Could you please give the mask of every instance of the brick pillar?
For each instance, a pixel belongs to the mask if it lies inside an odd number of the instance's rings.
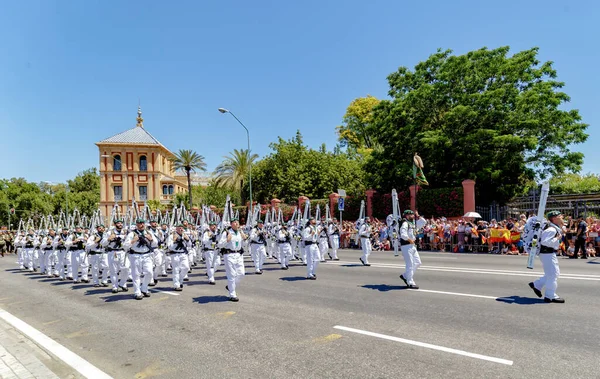
[[[464,215],[468,212],[475,212],[475,181],[469,179],[462,182],[464,197]]]
[[[417,210],[416,207],[417,207],[416,202],[416,195],[421,188],[420,186],[416,186],[416,187],[413,185],[409,187],[409,188],[411,200],[411,210],[415,211]]]
[[[300,196],[298,199],[298,209],[302,211],[303,211],[303,206],[306,201],[309,200],[308,197],[304,196]]]
[[[370,218],[372,218],[372,199],[373,195],[378,191],[372,190],[374,189],[370,189],[366,191],[367,200],[366,209],[366,216]]]
[[[277,208],[275,209],[279,209],[279,205],[281,202],[281,200],[277,199],[272,199],[271,202],[271,206]]]
[[[336,193],[332,193],[328,196],[329,198],[329,200],[330,214],[333,219],[335,216],[335,211],[337,210],[336,203],[337,205],[337,200],[339,197],[340,196]]]

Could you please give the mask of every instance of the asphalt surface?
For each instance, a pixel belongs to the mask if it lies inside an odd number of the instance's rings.
[[[404,267],[403,259],[388,252],[373,252],[370,267],[364,267],[358,262],[359,250],[341,250],[340,261],[319,264],[316,281],[305,280],[306,268],[293,262],[289,271],[281,271],[275,261],[269,261],[262,276],[254,275],[250,259],[246,258],[246,275],[238,288],[239,304],[227,301],[223,265],[216,275],[217,285],[209,286],[203,269],[195,269],[183,292],[171,292],[171,280],[162,279],[150,298],[139,301],[132,300],[132,291],[112,295],[109,288],[97,289],[88,284],[74,284],[16,270],[14,255],[0,259],[0,307],[36,328],[115,378],[431,378],[600,378],[600,259],[576,260],[560,259],[559,294],[566,299],[566,304],[547,304],[535,296],[527,284],[542,272],[538,259],[534,271],[526,269],[526,257],[437,253],[422,253],[423,266],[415,278],[421,290],[407,290],[399,277]],[[402,339],[394,341],[336,328],[340,326]],[[439,347],[497,358],[500,362],[443,351]]]

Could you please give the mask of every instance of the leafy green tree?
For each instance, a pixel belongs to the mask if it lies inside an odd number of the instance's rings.
[[[189,209],[193,208],[192,186],[191,183],[191,172],[202,171],[206,171],[206,164],[204,161],[204,157],[191,150],[182,149],[178,152],[172,160],[174,170],[179,170],[183,169],[186,173],[188,185],[188,199]]]
[[[439,50],[425,61],[416,65],[412,71],[404,66],[388,76],[390,100],[384,100],[375,108],[373,120],[368,129],[382,146],[382,151],[375,150],[368,161],[368,180],[373,187],[382,190],[407,187],[412,184],[411,166],[414,153],[418,152],[425,163],[425,174],[432,188],[454,187],[466,178],[477,180],[478,202],[495,201],[504,202],[521,192],[523,185],[534,179],[567,172],[580,170],[584,154],[571,151],[569,147],[587,140],[586,126],[577,110],[564,110],[564,104],[571,99],[561,89],[565,84],[556,80],[557,74],[550,61],[542,63],[537,60],[538,48],[529,49],[509,56],[509,46],[492,50],[484,48],[458,56],[452,55],[450,50]]]
[[[254,163],[258,158],[258,154],[252,154],[246,149],[239,150],[235,149],[229,156],[224,157],[224,161],[219,165],[216,168],[214,172],[215,176],[215,182],[216,186],[232,189],[239,194],[241,201],[245,203],[245,197],[243,191],[246,180],[249,177],[250,171]]]
[[[573,173],[568,173],[555,176],[550,179],[550,194],[577,194],[596,193],[600,192],[600,175],[589,173],[585,175],[580,175]]]
[[[274,197],[287,202],[294,202],[301,194],[312,199],[323,199],[340,187],[351,193],[359,193],[364,190],[363,177],[363,170],[359,155],[353,152],[343,153],[339,152],[335,153],[328,152],[323,145],[317,150],[310,149],[303,142],[302,135],[298,131],[295,137],[287,141],[280,138],[269,146],[274,151],[255,165],[253,169],[253,185],[254,193],[258,201],[265,202]]]
[[[363,154],[367,154],[379,145],[374,135],[370,131],[374,116],[374,110],[381,101],[371,95],[367,95],[367,97],[354,99],[349,105],[343,118],[343,125],[336,127],[338,138],[342,147],[346,146],[350,148],[356,149]]]
[[[245,205],[242,204],[239,191],[224,185],[217,185],[213,179],[207,186],[195,186],[193,190],[195,198],[199,199],[197,205],[213,205],[219,208],[225,206],[227,195],[230,195],[231,199],[234,204]]]

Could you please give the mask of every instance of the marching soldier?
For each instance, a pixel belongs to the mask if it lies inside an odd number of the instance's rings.
[[[278,241],[280,262],[282,270],[288,270],[289,261],[293,257],[293,253],[291,243],[293,239],[292,235],[288,229],[288,225],[284,223],[279,231],[278,236]]]
[[[108,263],[112,287],[112,293],[118,293],[120,288],[124,292],[128,291],[127,285],[128,273],[128,269],[125,262],[125,251],[123,244],[127,236],[127,232],[123,227],[123,221],[118,219],[114,220],[114,228],[108,233],[104,233],[101,242],[101,246],[104,247],[107,254]]]
[[[70,235],[65,244],[71,254],[71,273],[74,283],[81,283],[79,282],[89,283],[88,274],[88,266],[86,262],[85,244],[88,238],[88,236],[84,234],[81,226],[77,226],[74,233]],[[81,268],[81,281],[79,272]]]
[[[329,246],[329,242],[328,229],[326,224],[324,220],[322,220],[318,228],[318,236],[319,234],[318,244],[320,255],[320,262],[326,262],[325,255],[328,254]]]
[[[405,262],[405,267],[406,269],[404,274],[400,275],[400,277],[410,289],[419,289],[414,280],[414,274],[421,264],[421,260],[416,247],[415,216],[414,212],[411,210],[405,210],[403,214],[404,216],[400,224],[400,246]]]
[[[363,255],[359,259],[361,263],[365,266],[370,266],[368,259],[372,249],[371,244],[371,233],[370,218],[366,216],[364,223],[360,227],[359,231],[359,235],[361,239],[361,244]]]
[[[148,287],[153,278],[153,249],[157,247],[158,243],[156,237],[145,229],[145,220],[139,218],[136,222],[136,229],[129,233],[123,244],[125,248],[129,250],[128,255],[129,258],[134,290],[134,299],[141,300],[145,297],[150,297],[150,293]],[[140,279],[143,275],[143,281]]]
[[[69,237],[68,228],[63,226],[61,233],[57,236],[55,238],[53,242],[53,246],[56,252],[57,257],[57,261],[54,272],[54,276],[59,278],[61,281],[66,279],[66,274],[65,269],[67,265],[71,266],[70,254],[65,244]],[[72,280],[72,275],[67,279]]]
[[[86,245],[89,251],[89,262],[91,266],[92,282],[95,287],[108,287],[108,260],[104,248],[101,243],[105,232],[104,225],[98,225],[96,228],[96,232],[91,235],[87,240]],[[102,271],[102,279],[100,283],[99,275],[101,269]]]
[[[559,297],[556,293],[558,278],[560,273],[557,256],[557,252],[560,246],[563,234],[562,228],[564,223],[563,216],[560,211],[552,211],[547,214],[547,218],[549,222],[541,233],[539,257],[542,263],[544,271],[544,275],[533,282],[529,283],[529,285],[537,296],[541,298],[543,295],[545,303],[565,303],[564,299]],[[541,291],[545,287],[544,296]]]
[[[229,300],[233,302],[239,301],[236,290],[241,279],[245,274],[245,269],[242,254],[242,241],[247,237],[239,228],[239,221],[235,217],[231,221],[231,227],[222,232],[218,245],[224,258],[224,262],[225,266],[228,283],[226,289],[229,293]]]
[[[202,247],[204,255],[209,283],[210,285],[215,285],[214,273],[218,266],[218,261],[219,255],[217,249],[217,245],[218,239],[216,222],[212,221],[208,223],[210,228],[203,233],[202,242]]]
[[[14,243],[13,243],[17,251],[17,256],[19,267],[22,270],[26,269],[25,268],[25,252],[24,254],[25,248],[23,247],[24,237],[25,239],[25,234],[22,230],[20,233],[15,235]]]
[[[45,274],[49,276],[49,277],[53,277],[52,270],[52,263],[54,262],[56,253],[53,246],[54,239],[56,238],[56,232],[52,229],[50,229],[48,235],[43,237],[40,247],[42,254],[40,258],[40,266],[41,274]]]
[[[148,231],[155,236],[158,242],[158,246],[153,252],[153,264],[154,268],[153,273],[153,279],[148,286],[154,286],[158,283],[158,279],[162,271],[162,267],[164,264],[164,248],[166,236],[162,232],[159,228],[156,220],[150,220],[150,226],[148,229]]]
[[[162,240],[158,243],[162,245],[161,251],[162,249],[163,255],[162,254],[163,260],[160,266],[160,277],[167,277],[167,267],[170,266],[170,257],[166,254],[167,246],[166,246],[169,233],[169,229],[168,224],[162,222],[161,226]]]
[[[190,267],[189,258],[189,250],[191,247],[192,243],[189,235],[185,233],[183,224],[178,224],[176,228],[175,232],[170,234],[167,241],[168,254],[171,260],[174,291],[182,291],[183,287],[183,281]]]
[[[37,271],[37,268],[35,267],[35,263],[38,259],[37,258],[37,252],[36,248],[39,246],[40,242],[37,235],[35,234],[33,229],[30,228],[25,236],[21,238],[21,245],[23,249],[24,264],[27,270],[31,272]]]
[[[255,266],[255,272],[258,276],[262,274],[262,269],[266,255],[266,250],[267,238],[266,231],[262,220],[258,220],[256,227],[252,229],[250,236],[251,243],[250,243],[252,259],[253,259]]]
[[[304,243],[306,252],[307,272],[307,279],[312,280],[316,280],[316,271],[318,264],[320,260],[320,254],[317,243],[318,235],[316,224],[316,221],[314,217],[310,217],[308,223],[304,229],[302,233]]]
[[[329,225],[329,229],[328,231],[331,248],[331,254],[329,255],[331,259],[335,261],[339,261],[337,254],[337,250],[339,249],[340,243],[340,233],[337,221],[338,220],[334,218],[332,222]]]

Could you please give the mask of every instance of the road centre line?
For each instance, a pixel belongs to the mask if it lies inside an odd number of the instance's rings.
[[[464,351],[437,345],[391,336],[342,326],[334,326],[334,329],[342,330],[350,332],[369,336],[392,341],[430,349],[478,359],[511,366],[513,365],[513,361],[469,352]]]
[[[81,357],[31,326],[23,321],[2,309],[0,309],[0,318],[2,319],[25,335],[41,347],[49,352],[62,361],[76,370],[86,378],[103,379],[113,378],[102,371]]]
[[[520,271],[481,269],[463,268],[459,268],[436,266],[420,266],[418,270],[429,271],[452,272],[465,273],[498,275],[515,276],[538,277],[543,275],[543,272],[529,271]],[[560,278],[563,279],[583,280],[594,281],[600,281],[600,275],[571,274],[561,273]],[[405,268],[404,265],[380,263],[371,263],[371,266],[383,268]],[[343,265],[348,264],[360,266],[360,263],[345,261],[334,261],[336,262],[327,261],[327,265],[333,264],[334,265]]]
[[[481,295],[472,294],[460,293],[441,291],[431,290],[421,289],[417,289],[419,290],[412,290],[408,292],[423,292],[439,294],[443,294],[459,296],[470,297],[489,299],[495,300],[514,301],[514,300],[510,298]]]
[[[154,289],[150,289],[151,292],[160,293],[162,293],[174,296],[178,296],[180,295],[179,293],[175,293],[167,291],[165,291]]]

